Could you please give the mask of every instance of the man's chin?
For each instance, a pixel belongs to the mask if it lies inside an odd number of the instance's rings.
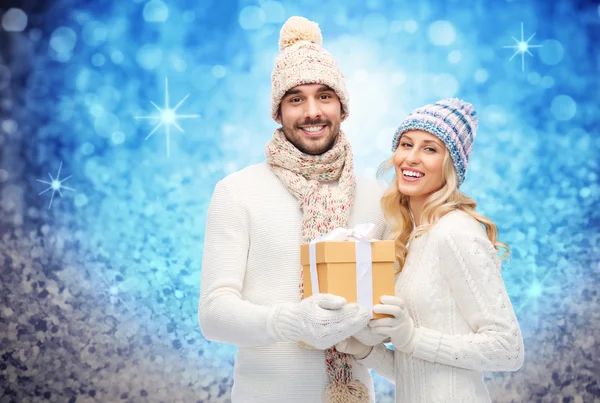
[[[328,151],[334,146],[334,142],[329,142],[323,141],[326,139],[320,139],[321,141],[310,144],[304,143],[300,147],[296,147],[301,151],[306,154],[311,155],[319,155],[323,154]]]
[[[320,155],[330,150],[334,146],[337,136],[331,137],[331,128],[328,124],[324,129],[322,134],[312,136],[305,134],[305,132],[298,127],[295,128],[293,137],[286,135],[287,139],[301,152],[308,155]]]

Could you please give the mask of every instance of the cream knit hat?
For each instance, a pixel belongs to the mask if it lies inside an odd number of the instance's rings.
[[[271,76],[272,81],[271,100],[271,114],[274,120],[280,123],[279,108],[282,98],[289,89],[304,84],[325,84],[335,91],[340,100],[342,108],[342,122],[349,114],[348,103],[349,99],[343,75],[332,56],[322,46],[322,35],[317,23],[310,21],[303,17],[293,16],[286,21],[280,32],[279,48],[281,52],[276,59],[276,64]]]

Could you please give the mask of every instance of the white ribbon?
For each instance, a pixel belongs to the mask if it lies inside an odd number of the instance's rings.
[[[361,240],[356,242],[356,275],[357,297],[357,302],[362,306],[367,309],[371,318],[374,316],[372,311],[373,305],[372,260],[371,245],[370,240]]]
[[[372,319],[373,297],[372,274],[372,265],[371,242],[376,230],[375,224],[369,223],[364,224],[360,224],[351,229],[343,228],[337,228],[330,232],[320,236],[311,241],[309,245],[310,276],[313,296],[319,292],[319,286],[316,259],[316,243],[327,241],[352,241],[356,242],[356,274],[357,302],[362,306],[368,310]]]

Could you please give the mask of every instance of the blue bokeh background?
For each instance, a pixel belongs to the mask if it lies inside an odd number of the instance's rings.
[[[353,144],[357,171],[373,178],[378,164],[388,157],[394,129],[411,109],[444,97],[460,96],[476,105],[480,124],[466,182],[462,188],[499,227],[501,240],[511,244],[513,259],[504,265],[503,276],[525,335],[526,361],[520,372],[485,375],[494,402],[600,402],[600,348],[596,339],[600,326],[599,154],[600,50],[596,44],[600,29],[600,6],[597,1],[387,1],[379,0],[335,2],[305,1],[153,0],[93,1],[56,0],[45,2],[2,2],[0,12],[0,402],[228,402],[235,347],[204,341],[197,324],[197,309],[205,217],[213,187],[223,176],[264,159],[263,149],[276,126],[269,114],[270,73],[278,50],[279,28],[290,15],[301,15],[320,23],[325,47],[335,56],[345,74],[351,97],[351,116],[342,126]],[[173,107],[185,98],[175,113],[186,116],[165,123],[148,136],[162,120],[155,118],[166,105]],[[393,402],[393,386],[375,375],[378,402]],[[532,47],[518,54],[521,30]]]

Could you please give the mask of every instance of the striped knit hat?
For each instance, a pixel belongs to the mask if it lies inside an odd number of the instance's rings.
[[[435,103],[418,108],[409,114],[396,131],[393,141],[392,152],[395,152],[398,147],[402,134],[411,130],[422,130],[434,135],[443,141],[451,155],[458,178],[458,187],[464,182],[469,158],[472,151],[474,138],[478,124],[475,108],[469,103],[456,98],[442,99]]]
[[[279,48],[281,52],[276,59],[276,65],[272,72],[271,109],[271,114],[274,120],[280,123],[279,108],[282,98],[289,89],[304,84],[325,84],[335,91],[340,100],[342,108],[342,122],[349,114],[348,103],[349,99],[343,75],[332,56],[322,46],[322,35],[317,23],[310,21],[303,17],[293,16],[286,21],[280,32]]]

